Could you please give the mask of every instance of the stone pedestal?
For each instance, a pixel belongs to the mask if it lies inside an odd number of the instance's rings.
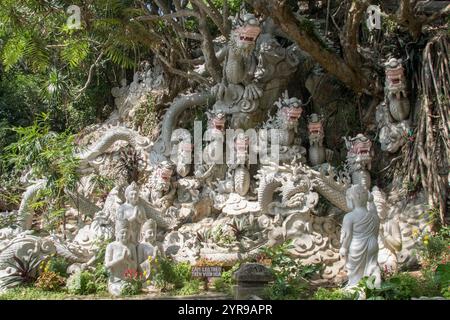
[[[262,296],[264,290],[268,283],[274,280],[274,277],[269,269],[263,265],[255,263],[245,263],[232,275],[238,284],[234,286],[234,296],[235,300],[243,300],[248,299],[252,296]]]

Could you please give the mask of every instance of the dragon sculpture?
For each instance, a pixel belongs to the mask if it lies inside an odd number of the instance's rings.
[[[410,105],[406,89],[406,81],[405,74],[401,59],[391,58],[385,65],[386,80],[385,85],[385,101],[380,104],[377,108],[376,115],[376,119],[379,131],[379,140],[381,145],[381,149],[390,153],[395,153],[406,143],[410,129],[408,118],[410,111]]]

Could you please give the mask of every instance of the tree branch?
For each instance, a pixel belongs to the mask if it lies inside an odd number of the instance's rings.
[[[367,78],[366,78],[359,68],[355,68],[351,57],[358,53],[351,53],[347,50],[347,59],[345,60],[339,56],[327,50],[301,23],[287,6],[285,1],[281,0],[274,1],[266,0],[247,0],[258,12],[271,17],[278,23],[281,28],[300,48],[308,53],[327,71],[341,81],[347,86],[357,93],[365,93],[371,95],[380,95],[379,88]],[[356,21],[362,19],[359,15],[355,17],[353,23],[343,32],[349,36],[348,42],[349,48],[357,46],[357,34]]]

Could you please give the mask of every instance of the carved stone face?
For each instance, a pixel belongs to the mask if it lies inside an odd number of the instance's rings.
[[[297,127],[298,123],[298,121],[303,111],[302,107],[296,106],[290,106],[288,107],[283,107],[281,110],[281,114],[285,123],[287,128],[290,129]]]
[[[309,138],[311,143],[315,142],[319,142],[323,140],[324,136],[324,132],[322,120],[319,118],[317,114],[312,114],[309,118],[308,128]]]
[[[400,94],[400,92],[404,90],[406,86],[405,82],[406,82],[404,69],[402,65],[402,60],[400,60],[393,58],[385,65],[386,82],[387,90],[394,93]]]
[[[128,243],[129,239],[129,234],[128,229],[124,228],[122,228],[116,232],[116,240],[124,244]]]
[[[223,113],[219,113],[215,115],[210,119],[210,127],[214,129],[216,129],[222,132],[226,131],[225,130],[225,116]]]
[[[406,138],[404,135],[405,131],[396,126],[391,125],[385,126],[381,128],[379,136],[379,140],[381,145],[381,149],[388,152],[393,153],[397,152],[400,147],[406,143]]]
[[[154,229],[152,228],[151,228],[144,230],[142,233],[142,238],[145,243],[154,243],[154,242],[156,239],[156,233]]]
[[[261,28],[257,19],[253,14],[246,14],[243,18],[242,25],[236,28],[232,31],[232,47],[236,53],[239,53],[245,56],[249,55],[254,48],[256,44],[256,40],[261,32]]]
[[[127,195],[127,199],[130,204],[135,205],[138,203],[139,196],[139,192],[136,190],[131,190]]]
[[[361,134],[359,134],[354,138],[350,138],[350,147],[348,153],[348,157],[353,158],[355,162],[359,162],[360,163],[364,162],[366,163],[372,161],[372,142],[368,138]]]

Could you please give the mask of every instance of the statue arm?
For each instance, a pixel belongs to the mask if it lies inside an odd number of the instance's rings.
[[[347,257],[352,237],[352,222],[351,218],[347,215],[343,218],[343,223],[341,233],[341,245],[340,254],[343,258]]]
[[[385,241],[389,247],[391,247],[392,250],[397,252],[401,251],[402,247],[401,233],[399,224],[396,218],[394,220],[389,222],[389,231],[385,236]]]

